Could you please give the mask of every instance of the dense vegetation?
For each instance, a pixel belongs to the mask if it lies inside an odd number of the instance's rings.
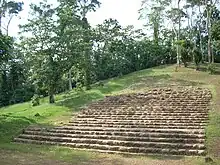
[[[7,31],[13,16],[16,16],[22,9],[22,3],[10,1],[0,1],[0,19],[9,17],[6,29],[0,21],[0,51],[0,106],[4,106],[17,103],[28,101],[32,99],[33,105],[38,105],[39,96],[49,96],[49,102],[54,104],[55,100],[54,95],[66,91],[71,90],[76,87],[80,90],[87,90],[91,89],[91,84],[113,77],[120,76],[143,69],[165,64],[177,63],[178,67],[182,62],[186,67],[192,60],[196,65],[198,70],[198,64],[206,62],[213,63],[219,61],[219,46],[220,36],[219,32],[220,24],[220,13],[218,3],[211,0],[202,1],[196,0],[144,0],[140,11],[140,19],[146,20],[146,29],[136,29],[132,26],[122,27],[118,21],[112,18],[107,19],[101,24],[91,27],[87,18],[88,12],[95,12],[102,4],[97,0],[58,0],[59,5],[55,7],[45,1],[39,3],[30,5],[31,11],[29,21],[24,25],[20,25],[20,38],[15,39],[13,36],[9,36]],[[208,69],[212,70],[212,65],[209,65]]]

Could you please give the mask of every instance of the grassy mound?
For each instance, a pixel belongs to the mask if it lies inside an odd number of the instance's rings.
[[[207,139],[208,155],[214,157],[218,161],[218,157],[220,157],[220,85],[220,75],[216,74],[212,75],[205,71],[206,66],[201,66],[201,71],[196,71],[193,67],[189,68],[179,68],[178,72],[175,72],[175,66],[162,66],[136,72],[120,77],[104,81],[104,85],[94,84],[91,90],[87,91],[78,91],[74,90],[70,92],[60,94],[56,96],[56,104],[48,104],[47,102],[48,98],[41,99],[41,105],[33,108],[29,102],[6,107],[0,109],[0,147],[4,152],[6,151],[14,150],[20,153],[26,153],[41,154],[58,159],[70,160],[75,163],[81,161],[88,161],[94,158],[100,157],[100,155],[84,152],[76,151],[64,148],[44,146],[42,147],[30,145],[19,145],[11,143],[12,139],[20,133],[26,127],[33,124],[48,126],[48,127],[58,125],[67,122],[71,118],[71,114],[79,111],[81,107],[91,102],[102,98],[107,95],[115,95],[125,93],[129,93],[141,91],[141,92],[149,90],[151,88],[168,86],[172,87],[179,86],[195,86],[209,88],[213,94],[212,110],[210,113],[210,122],[206,132]],[[216,63],[215,68],[220,71],[220,65]],[[196,160],[196,164],[203,164],[201,160]],[[74,160],[71,158],[76,157]]]

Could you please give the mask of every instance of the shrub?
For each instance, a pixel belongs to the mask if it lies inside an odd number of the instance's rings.
[[[81,82],[77,82],[76,85],[76,90],[79,91],[83,91],[83,84]]]
[[[215,66],[213,64],[209,64],[207,68],[207,69],[210,74],[214,74],[215,72]]]
[[[32,97],[32,106],[36,106],[40,105],[40,96],[36,94]]]

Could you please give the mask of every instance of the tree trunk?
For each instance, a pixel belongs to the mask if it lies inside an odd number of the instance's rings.
[[[11,21],[13,18],[13,16],[11,16],[7,25],[6,31],[7,29],[7,35],[9,35],[9,26],[11,22]]]
[[[203,51],[202,38],[201,31],[201,27],[199,27],[199,31],[200,45],[200,49],[202,56],[202,61],[201,59],[202,63],[204,63],[205,59],[204,52]]]
[[[84,81],[85,81],[86,90],[90,90],[91,88],[91,65],[90,52],[91,46],[90,48],[87,44],[84,49],[84,65],[85,73],[85,77]],[[85,16],[85,12],[83,15],[83,20],[82,18],[83,23],[83,27],[85,30],[83,38],[85,43],[90,43],[89,25],[87,18]]]
[[[208,36],[208,60],[210,64],[212,61],[212,55],[211,50],[212,52],[211,47],[211,38],[212,37]]]
[[[55,103],[54,93],[53,95],[52,93],[49,97],[49,103],[51,104]]]
[[[159,45],[159,28],[158,30],[159,26],[158,23],[154,23],[154,41],[156,45]]]
[[[201,11],[201,7],[199,4],[200,21],[199,26],[199,34],[200,44],[199,42],[200,46],[200,49],[202,57],[201,63],[202,62],[203,64],[205,60],[206,60],[203,49],[202,40],[202,31],[201,26],[202,18],[201,13],[202,15]]]
[[[214,58],[213,47],[211,45],[211,51],[212,59],[212,63],[214,63],[215,59]]]
[[[209,27],[209,33],[210,47],[211,51],[210,49],[211,55],[212,63],[214,63],[214,59],[215,61],[214,56],[213,50],[212,37],[212,29],[211,31],[212,26],[212,22],[211,18],[213,10],[213,7],[211,6],[210,10],[210,15],[209,20],[210,18],[209,22],[210,26]],[[211,0],[211,5],[212,5],[213,5],[213,1]]]
[[[212,12],[208,5],[207,6],[207,25],[208,39],[208,61],[209,63],[213,62],[212,57],[212,48],[211,33],[211,28],[210,30],[211,26],[211,12]]]
[[[181,54],[180,50],[180,46],[178,43],[177,48],[177,66],[181,67],[180,66]],[[181,17],[179,12],[178,25],[177,40],[178,42],[180,39],[180,33],[181,21]],[[180,1],[182,0],[178,0],[178,9],[180,9]]]
[[[90,69],[91,63],[90,58],[88,53],[89,53],[87,49],[84,53],[85,53],[85,58],[86,56],[85,60],[86,58],[85,67],[85,82],[86,90],[90,90],[91,88],[91,69],[90,71],[91,67]]]
[[[70,69],[68,74],[69,88],[70,92],[73,88],[72,87],[72,76],[71,69]]]
[[[2,19],[1,10],[0,12],[0,34],[2,34],[2,28],[1,30],[2,26]]]
[[[49,88],[49,103],[51,104],[55,103],[54,92],[55,94],[54,90],[55,92],[54,88],[55,89],[53,85],[52,84]]]
[[[52,92],[50,92],[49,97],[49,103],[51,104],[55,103],[54,93]]]

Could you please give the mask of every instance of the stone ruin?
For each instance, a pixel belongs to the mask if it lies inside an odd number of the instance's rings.
[[[209,90],[201,88],[185,87],[173,89],[165,88],[153,89],[145,93],[139,93],[114,96],[108,96],[103,100],[92,103],[82,110],[67,124],[49,129],[32,126],[25,129],[23,133],[13,140],[16,142],[25,143],[42,144],[66,146],[78,149],[102,152],[107,153],[132,154],[137,155],[160,154],[165,155],[195,155],[200,156],[205,155],[205,128],[208,122],[209,105],[211,98],[211,94]]]

